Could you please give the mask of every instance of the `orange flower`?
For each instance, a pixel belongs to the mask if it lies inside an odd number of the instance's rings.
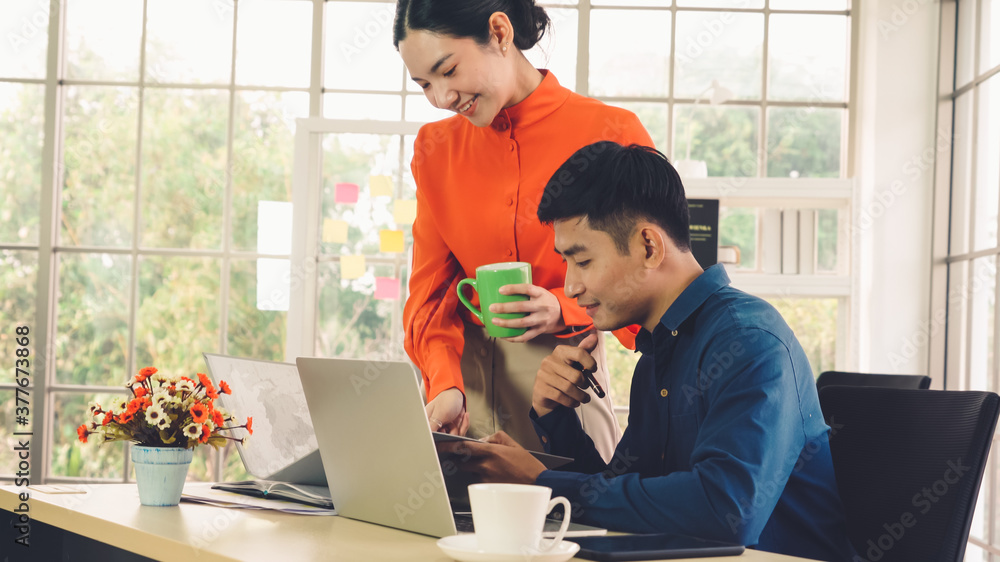
[[[136,389],[134,389],[134,393],[136,397],[142,397],[150,393],[149,392],[145,387],[140,387]]]
[[[134,412],[127,411],[117,417],[117,422],[120,424],[128,424],[132,420]]]
[[[206,374],[202,373],[197,373],[197,376],[202,386],[208,388],[213,387],[212,381],[208,378]]]
[[[139,375],[144,377],[148,377],[158,372],[158,370],[154,367],[145,367],[139,370]]]
[[[141,398],[135,398],[128,403],[125,413],[129,415],[135,414],[141,407],[142,402]]]
[[[219,395],[215,388],[213,387],[206,387],[206,393],[209,398],[213,400],[217,399]]]
[[[219,410],[213,410],[211,414],[212,422],[218,427],[222,427],[224,423],[223,416]]]
[[[245,427],[251,436],[253,434],[252,423],[252,417],[248,417],[247,420]]]
[[[102,421],[102,426],[106,425],[114,419],[114,416],[112,412],[108,411],[109,412],[106,412],[104,417]]]
[[[211,435],[211,433],[207,426],[208,425],[202,425],[202,434],[199,440],[202,443],[207,443]]]
[[[231,394],[231,390],[228,384],[224,381],[220,381],[219,385],[220,389],[221,394]]]
[[[81,424],[77,429],[78,437],[79,441],[83,443],[87,443],[88,432],[87,431],[87,424]]]
[[[192,421],[195,423],[204,423],[208,418],[208,410],[205,405],[200,403],[196,403],[191,407],[190,412],[192,416]]]

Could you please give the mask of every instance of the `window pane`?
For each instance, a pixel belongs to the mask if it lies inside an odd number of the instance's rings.
[[[721,8],[764,8],[764,0],[678,0],[677,5],[683,7],[695,7],[702,8],[706,7]]]
[[[995,337],[996,279],[996,256],[987,256],[972,261],[972,278],[968,293],[970,301],[968,310],[971,317],[971,325],[968,333],[970,341],[969,350],[970,389],[983,390],[996,392],[994,372]]]
[[[979,72],[982,73],[1000,64],[1000,0],[981,0],[979,19],[980,23],[980,65]]]
[[[591,29],[589,87],[591,95],[626,96],[667,96],[670,72],[670,12],[665,10],[594,10],[591,15]],[[630,32],[622,33],[626,28]]]
[[[976,1],[957,2],[958,20],[956,34],[956,63],[955,86],[960,87],[971,81],[974,77],[975,51],[975,45],[977,29],[975,17]]]
[[[402,104],[398,95],[366,94],[333,93],[324,95],[323,113],[325,118],[336,119],[369,119],[376,120],[397,121],[401,119]],[[431,107],[422,96],[413,96],[415,101]]]
[[[970,234],[971,214],[970,197],[972,193],[973,135],[973,100],[976,90],[970,90],[956,98],[954,105],[954,128],[952,150],[951,228],[950,233],[950,251],[953,255],[970,252]],[[985,122],[981,126],[986,127]]]
[[[696,105],[679,105],[675,106],[674,145],[674,159],[706,161],[708,176],[737,177],[757,176],[758,167],[757,160],[760,110],[756,107],[711,106],[702,104]]]
[[[202,0],[147,0],[146,70],[146,81],[164,83],[229,83],[232,72],[233,26],[234,4],[230,2],[206,2]]]
[[[612,102],[608,104],[621,107],[635,113],[651,137],[656,148],[665,153],[667,153],[669,105],[665,103],[645,103]]]
[[[604,332],[607,365],[611,386],[608,392],[613,401],[615,408],[628,408],[630,404],[630,393],[632,378],[637,362],[641,357],[641,353],[636,353],[622,346],[615,336],[609,332]],[[627,427],[627,414],[617,414],[622,431]]]
[[[711,93],[707,90],[715,80],[728,89],[739,99],[760,99],[762,83],[763,15],[726,12],[706,12],[684,11],[677,14],[677,34],[674,97],[708,100]]]
[[[60,383],[117,386],[126,382],[123,375],[128,369],[128,333],[131,278],[131,257],[122,255],[59,253],[59,286],[56,316],[55,357],[56,381]]]
[[[303,92],[263,92],[241,91],[236,94],[234,114],[233,153],[230,168],[233,182],[232,213],[233,245],[234,249],[254,251],[258,249],[259,225],[264,218],[258,213],[262,201],[291,201],[295,119],[309,116],[308,94]]]
[[[808,358],[814,377],[825,371],[835,369],[837,334],[838,298],[810,298],[768,297],[767,299],[778,311],[795,334]]]
[[[62,219],[60,223],[60,243],[64,245],[82,245],[120,247],[131,247],[133,235],[136,147],[136,132],[138,100],[136,88],[90,87],[65,87],[64,152],[63,186],[61,195]]]
[[[396,360],[405,360],[405,352],[402,346],[401,300],[378,300],[376,293],[377,284],[376,277],[396,278],[393,265],[369,265],[362,277],[351,280],[343,279],[340,263],[320,263],[319,268],[319,325],[317,331],[316,351],[320,356]]]
[[[848,0],[770,0],[769,4],[769,8],[773,10],[798,10],[802,11],[817,10],[844,10],[849,9]]]
[[[663,7],[669,7],[671,4],[671,0],[591,0],[591,5],[598,6],[640,6]]]
[[[124,458],[125,444],[121,442],[107,443],[98,445],[92,438],[87,444],[79,442],[76,430],[78,426],[91,420],[88,407],[90,401],[95,401],[102,405],[107,405],[114,394],[94,394],[66,393],[54,392],[52,413],[53,419],[50,475],[56,477],[77,477],[121,479],[124,471]],[[121,381],[122,386],[126,381],[124,375]]]
[[[546,32],[541,42],[525,53],[526,57],[538,68],[550,69],[561,85],[571,90],[576,90],[576,71],[578,36],[578,9],[563,9],[547,8],[546,12],[550,18],[552,25]]]
[[[353,2],[338,2],[326,2],[325,80],[324,87],[336,89],[382,90],[398,91],[402,88],[403,66],[401,58],[393,45],[392,27],[395,14],[395,3]]]
[[[261,281],[258,274],[259,268],[257,260],[233,260],[230,265],[230,288],[228,300],[228,354],[237,356],[276,361],[284,361],[287,325],[288,289],[287,277],[283,295],[275,295],[275,301],[284,301],[284,310],[266,301],[273,296],[269,293],[261,294]],[[288,260],[282,260],[286,265],[286,272]],[[301,286],[301,278],[297,284]]]
[[[226,180],[226,145],[229,102],[227,93],[213,90],[172,90],[146,89],[143,119],[141,223],[142,246],[149,247],[193,248],[220,248],[221,242],[223,196]]]
[[[237,27],[236,83],[265,86],[308,87],[310,82],[310,72],[312,29],[311,25],[313,5],[309,2],[293,2],[268,0],[240,3]]]
[[[220,263],[214,258],[188,258],[144,256],[139,259],[139,307],[136,320],[135,337],[135,363],[137,367],[153,366],[167,373],[189,375],[204,370],[203,352],[213,352],[219,348],[220,288]]]
[[[46,74],[46,58],[48,42],[49,3],[36,0],[6,0],[0,4],[0,22],[9,22],[5,26],[4,41],[0,41],[0,78],[44,78]]]
[[[816,250],[817,272],[824,273],[838,273],[838,261],[837,257],[839,234],[839,212],[835,209],[817,209],[817,215]]]
[[[29,426],[16,426],[15,417],[16,408],[25,406],[24,402],[16,404],[16,390],[0,390],[0,437],[0,441],[9,450],[16,446],[15,437],[12,433],[23,429],[30,430]],[[0,455],[0,477],[13,477],[18,470],[20,459],[14,454]],[[28,405],[30,411],[34,411],[33,393],[29,387]],[[29,467],[34,463],[34,459],[27,459]],[[13,354],[5,354],[5,357],[13,357]],[[20,396],[23,400],[25,395],[21,392]]]
[[[132,0],[67,0],[65,20],[65,76],[71,79],[110,80],[136,82],[139,78],[139,60],[143,18],[143,4]]]
[[[768,95],[769,99],[820,101],[845,101],[847,89],[847,71],[849,37],[847,16],[783,14],[774,14],[770,16],[769,28]]]
[[[978,138],[976,160],[976,176],[974,214],[973,250],[997,247],[998,207],[998,193],[1000,189],[1000,148],[1000,76],[996,76],[981,85],[979,89]]]
[[[767,177],[840,177],[841,161],[841,144],[842,122],[846,110],[807,107],[791,108],[771,107],[768,111],[768,156]]]
[[[38,244],[39,202],[41,187],[41,168],[43,137],[44,105],[44,85],[0,83],[0,243]]]
[[[16,342],[12,327],[25,326],[29,328],[29,339],[33,341],[32,335],[39,327],[35,325],[38,264],[38,253],[33,251],[0,250],[0,285],[3,289],[3,298],[0,298],[0,326],[6,327],[0,334],[0,353],[9,358],[15,357]],[[29,359],[30,366],[33,370],[35,360]],[[32,354],[36,354],[37,350],[32,349]]]
[[[394,216],[394,202],[398,193],[398,182],[400,167],[400,137],[396,135],[331,134],[325,136],[323,144],[323,184],[321,216],[324,224],[320,248],[322,253],[338,255],[364,255],[391,258],[406,254],[399,252],[381,251],[383,236],[396,236],[381,231],[402,231],[404,249],[412,243],[411,224],[396,224]],[[390,197],[372,191],[373,176],[389,176]],[[344,223],[346,223],[346,239],[344,235]]]
[[[720,246],[735,246],[739,251],[739,263],[735,265],[737,269],[757,270],[756,256],[758,241],[758,214],[756,208],[735,208],[722,206],[720,210],[719,242]]]
[[[423,94],[418,95],[407,95],[405,98],[405,109],[406,121],[413,122],[432,122],[456,115],[450,111],[436,108],[432,106]]]

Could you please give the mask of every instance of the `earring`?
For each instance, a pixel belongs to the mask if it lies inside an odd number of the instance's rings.
[[[508,47],[510,44],[509,40],[503,47],[502,45],[502,52],[506,52]]]

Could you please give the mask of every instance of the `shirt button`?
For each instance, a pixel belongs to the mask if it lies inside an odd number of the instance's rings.
[[[512,198],[508,198],[506,201],[507,206],[512,206],[514,201],[513,200]]]
[[[509,249],[506,251],[506,255],[509,257],[511,257],[513,255],[513,251]]]
[[[505,122],[501,122],[498,127],[499,130],[502,131],[507,131],[509,127],[509,125]]]
[[[668,390],[664,388],[665,389],[661,389],[660,393],[662,397],[667,397],[668,395]]]
[[[542,435],[541,440],[544,443],[548,443],[548,441],[547,437],[543,436]]]
[[[509,151],[513,152],[515,148],[515,147],[512,143],[509,147]]]
[[[678,331],[677,330],[673,330],[671,333],[671,335],[676,337],[678,335]]]

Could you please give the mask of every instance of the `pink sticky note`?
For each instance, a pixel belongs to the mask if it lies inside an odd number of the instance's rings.
[[[335,203],[347,203],[352,204],[357,203],[359,191],[359,187],[357,184],[349,183],[337,183],[335,186]]]
[[[376,277],[375,299],[382,300],[399,300],[400,292],[400,283],[398,279],[394,278],[380,277]]]

